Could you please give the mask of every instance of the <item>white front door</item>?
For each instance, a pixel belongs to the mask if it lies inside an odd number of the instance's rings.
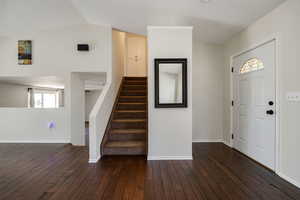
[[[234,109],[233,116],[234,148],[245,154],[269,168],[275,171],[275,141],[276,137],[275,130],[276,123],[275,118],[275,109],[276,105],[275,98],[275,40],[274,40],[238,56],[233,59],[233,66],[234,70],[233,81]]]
[[[146,63],[146,39],[142,37],[128,37],[127,40],[127,63],[126,76],[141,77],[147,76],[146,75],[146,70],[147,72]]]

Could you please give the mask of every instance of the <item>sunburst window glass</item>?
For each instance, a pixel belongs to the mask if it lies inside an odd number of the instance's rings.
[[[240,69],[240,74],[248,73],[251,72],[263,69],[264,67],[264,66],[261,60],[260,60],[256,58],[252,58],[254,59],[249,59]]]

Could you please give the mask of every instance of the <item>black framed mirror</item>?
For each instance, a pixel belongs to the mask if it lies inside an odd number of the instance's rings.
[[[188,107],[187,102],[187,58],[160,58],[155,60],[155,108],[184,108]]]

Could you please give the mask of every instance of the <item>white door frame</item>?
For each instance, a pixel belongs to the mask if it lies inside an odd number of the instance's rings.
[[[275,173],[280,174],[280,158],[281,160],[280,151],[281,147],[280,136],[280,80],[279,75],[281,71],[280,69],[279,60],[280,38],[278,34],[275,34],[265,39],[260,42],[254,44],[244,50],[232,55],[230,58],[230,97],[232,101],[233,99],[233,72],[232,74],[231,69],[233,66],[233,62],[234,58],[257,48],[264,45],[265,44],[272,41],[275,41],[275,94],[276,102],[275,109],[276,107],[275,125],[276,123],[275,132],[275,138],[276,142],[275,149]],[[231,105],[230,112],[230,118],[231,120],[230,125],[230,132],[232,135],[233,131],[233,108]],[[231,136],[230,138],[230,147],[234,148],[233,147],[233,140]]]

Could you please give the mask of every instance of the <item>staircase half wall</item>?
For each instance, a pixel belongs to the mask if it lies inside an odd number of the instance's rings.
[[[108,67],[107,72],[107,80],[102,92],[90,114],[89,137],[89,163],[96,163],[101,157],[100,147],[106,128],[113,106],[116,97],[119,89],[124,72],[124,63],[125,41],[125,33],[114,30],[112,30],[112,37],[110,41],[111,53],[110,58],[111,62]]]

